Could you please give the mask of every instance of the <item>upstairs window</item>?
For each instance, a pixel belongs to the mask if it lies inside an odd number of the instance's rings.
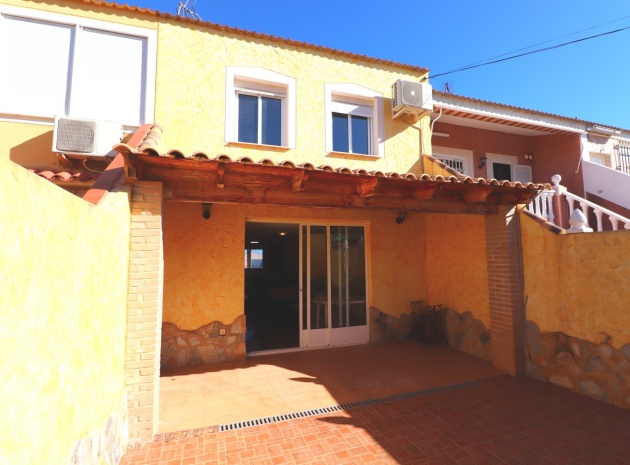
[[[432,149],[433,157],[442,162],[452,169],[457,171],[464,175],[470,176],[474,176],[473,150],[468,150],[446,147],[442,147],[434,145]]]
[[[381,94],[361,86],[350,84],[325,84],[326,103],[326,152],[383,157],[384,153],[382,111],[382,98]]]
[[[55,115],[63,115],[115,121],[127,126],[138,126],[153,118],[153,85],[155,73],[155,31],[50,13],[0,5],[0,43],[4,44],[0,49],[0,114],[7,117],[31,119],[52,120]]]
[[[369,155],[373,154],[372,145],[372,132],[373,110],[371,106],[332,101],[332,125],[333,151]]]
[[[238,67],[227,67],[225,138],[226,142],[251,144],[289,148],[295,148],[295,79],[287,77],[271,71],[260,68]]]
[[[248,143],[282,146],[282,114],[283,98],[243,92],[237,92],[238,106],[238,115],[237,119],[238,135],[238,141]]]

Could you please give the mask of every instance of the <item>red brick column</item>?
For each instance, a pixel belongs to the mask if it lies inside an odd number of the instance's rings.
[[[487,258],[492,352],[494,366],[513,375],[519,375],[524,373],[525,352],[524,347],[524,317],[523,282],[517,208],[513,207],[500,206],[497,214],[485,216],[486,246],[486,254]]]
[[[145,443],[151,440],[157,429],[159,412],[159,380],[162,313],[163,277],[162,209],[162,184],[157,182],[135,182],[132,189],[131,210],[131,235],[128,292],[127,315],[127,341],[125,370],[128,399],[129,436],[131,444]]]

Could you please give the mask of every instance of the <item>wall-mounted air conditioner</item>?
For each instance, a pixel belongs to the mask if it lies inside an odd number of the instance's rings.
[[[397,80],[392,87],[392,107],[394,119],[402,114],[412,114],[418,117],[425,113],[433,111],[432,86],[427,83],[421,83],[401,80]]]
[[[106,156],[111,152],[114,145],[122,141],[123,129],[122,124],[109,121],[87,119],[81,118],[74,118],[62,116],[56,116],[54,121],[53,144],[53,152],[61,153],[65,155],[80,156]]]

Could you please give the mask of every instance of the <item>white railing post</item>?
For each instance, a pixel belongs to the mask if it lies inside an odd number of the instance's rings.
[[[555,224],[555,217],[553,205],[553,201],[554,193],[552,192],[547,192],[546,195],[546,201],[549,221]]]
[[[527,205],[527,209],[531,212],[561,227],[563,224],[557,224],[554,212],[554,199],[558,198],[558,207],[561,201],[561,196],[565,197],[567,202],[571,228],[567,232],[591,232],[594,230],[588,226],[588,220],[589,208],[591,208],[597,219],[597,232],[603,231],[603,222],[604,214],[607,216],[611,223],[613,231],[618,231],[620,221],[625,230],[630,230],[630,219],[624,217],[585,199],[568,192],[565,186],[560,185],[561,179],[561,175],[555,175],[551,177],[553,185],[551,190],[544,190]],[[580,207],[576,209],[576,201]],[[557,221],[561,222],[561,214]]]
[[[579,209],[575,209],[571,215],[569,220],[569,224],[571,225],[570,229],[566,230],[566,234],[573,233],[578,233],[593,232],[593,229],[588,226],[587,218],[583,212]]]
[[[613,231],[617,231],[618,229],[618,224],[619,220],[617,218],[609,217],[610,223],[611,221]]]

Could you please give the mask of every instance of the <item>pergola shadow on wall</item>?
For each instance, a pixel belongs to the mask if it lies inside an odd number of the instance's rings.
[[[180,151],[161,153],[153,147],[134,148],[121,143],[115,149],[125,157],[126,179],[133,185],[132,200],[132,239],[131,243],[127,373],[129,400],[130,434],[133,442],[148,441],[156,431],[158,420],[159,377],[163,279],[162,208],[165,201],[191,202],[201,204],[240,204],[291,207],[386,210],[397,212],[412,212],[484,215],[488,277],[492,342],[492,358],[494,366],[513,374],[523,373],[522,338],[522,286],[516,206],[530,201],[544,186],[540,185],[490,181],[459,176],[437,176],[391,173],[319,166],[307,163],[296,165],[290,162],[276,163],[266,159],[256,162],[248,158],[233,160],[226,156],[211,158],[199,152],[188,158]]]

